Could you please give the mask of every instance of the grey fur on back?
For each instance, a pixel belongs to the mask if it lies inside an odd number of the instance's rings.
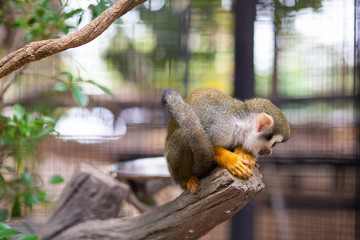
[[[198,177],[203,177],[214,167],[214,155],[212,145],[197,115],[189,104],[185,103],[183,99],[177,91],[168,88],[163,91],[162,99],[162,103],[173,118],[170,122],[170,124],[167,138],[167,142],[165,152],[168,162],[174,161],[178,161],[178,159],[173,159],[182,156],[172,156],[171,151],[177,154],[182,154],[177,152],[177,149],[168,149],[171,148],[181,148],[185,145],[188,146],[192,153],[193,161],[192,172]],[[173,134],[181,135],[181,139],[171,138]],[[184,153],[184,157],[189,157],[188,153]],[[176,121],[177,125],[171,121]],[[177,142],[171,142],[173,141],[179,141]]]

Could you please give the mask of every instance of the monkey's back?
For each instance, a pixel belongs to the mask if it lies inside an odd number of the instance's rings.
[[[166,139],[165,152],[169,170],[174,180],[186,188],[186,183],[192,175],[201,178],[207,175],[215,165],[214,156],[212,145],[224,146],[235,129],[235,115],[241,115],[244,111],[245,104],[241,101],[235,99],[216,89],[210,88],[204,88],[192,91],[184,101],[188,107],[182,106],[178,108],[181,114],[177,118],[179,119],[172,118],[168,126],[168,134]],[[177,105],[183,105],[179,103],[176,104],[172,103],[174,110]],[[182,121],[186,124],[180,124],[176,121]],[[198,127],[192,128],[192,122]],[[191,130],[180,126],[189,126]]]
[[[229,136],[232,136],[235,130],[237,118],[242,119],[248,111],[244,102],[234,98],[221,91],[214,88],[201,88],[191,92],[185,100],[185,102],[191,106],[197,115],[213,146],[218,146],[227,147],[227,142],[229,142]]]

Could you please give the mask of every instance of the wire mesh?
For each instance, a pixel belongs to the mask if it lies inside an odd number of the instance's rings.
[[[107,172],[108,166],[118,161],[144,157],[162,155],[168,118],[160,103],[161,89],[172,86],[184,95],[193,89],[201,87],[215,87],[230,94],[234,91],[234,37],[235,19],[232,7],[235,1],[226,0],[196,1],[151,0],[129,12],[97,39],[85,46],[68,51],[55,59],[43,61],[26,70],[22,80],[15,84],[5,97],[5,105],[11,105],[15,102],[44,104],[53,101],[58,104],[53,113],[71,119],[64,125],[73,127],[60,138],[52,137],[41,145],[42,163],[39,170],[45,181],[54,173],[59,174],[70,180],[73,169],[78,162],[87,162]],[[257,1],[254,28],[254,48],[255,94],[272,100],[283,109],[292,126],[292,136],[287,143],[279,145],[271,157],[259,159],[266,188],[255,200],[254,239],[268,240],[277,239],[359,239],[359,117],[357,111],[359,107],[358,52],[359,2],[352,0],[273,1]],[[115,95],[115,99],[101,94],[96,89],[84,87],[91,96],[88,109],[77,110],[69,95],[57,97],[65,100],[60,103],[42,93],[52,88],[46,76],[56,73],[54,66],[53,61],[63,69],[97,81],[110,87]],[[230,223],[225,223],[202,239],[237,239],[238,236],[230,236]],[[36,231],[48,216],[52,206],[45,210],[34,210],[29,220]],[[56,199],[63,186],[46,188],[51,198]]]
[[[256,200],[255,215],[255,239],[357,239],[355,218],[357,197],[356,166],[358,159],[357,152],[359,147],[356,111],[358,88],[358,80],[355,74],[354,54],[355,48],[354,23],[356,19],[354,13],[354,1],[308,1],[309,6],[302,8],[300,2],[283,1],[277,5],[264,1],[258,7],[264,7],[260,10],[265,16],[260,16],[256,26],[262,35],[270,35],[273,43],[266,48],[271,56],[265,64],[269,68],[266,69],[259,59],[258,68],[255,60],[257,94],[273,99],[282,107],[292,126],[292,136],[289,142],[279,147],[272,157],[260,160],[265,183],[267,187],[262,195]]]

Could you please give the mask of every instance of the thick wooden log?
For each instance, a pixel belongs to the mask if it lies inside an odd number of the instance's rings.
[[[153,240],[168,239],[196,239],[204,235],[217,225],[223,222],[231,217],[243,207],[264,188],[259,171],[256,168],[254,174],[249,180],[242,180],[235,177],[226,170],[221,168],[216,168],[211,174],[200,181],[201,191],[195,195],[191,195],[187,190],[173,201],[152,210],[139,216],[130,218],[118,218],[103,220],[93,220],[84,222],[66,230],[53,238],[57,240],[62,239],[66,240],[77,239],[113,239],[132,240],[149,239]]]
[[[108,175],[87,164],[81,163],[75,172],[70,182],[66,185],[57,202],[54,210],[50,218],[41,229],[40,239],[51,239],[60,232],[81,222],[93,219],[102,219],[113,218],[117,216],[121,203],[127,196],[129,190],[128,186],[120,182]]]

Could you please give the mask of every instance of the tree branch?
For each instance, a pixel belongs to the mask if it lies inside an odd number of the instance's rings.
[[[216,168],[211,174],[200,181],[200,185],[201,191],[195,195],[191,195],[189,191],[185,191],[175,200],[152,210],[137,217],[127,218],[115,218],[103,220],[92,220],[83,222],[69,228],[55,236],[51,236],[53,240],[57,240],[64,239],[68,240],[77,239],[120,239],[124,240],[137,239],[157,240],[164,239],[196,239],[204,235],[217,225],[231,217],[243,207],[264,188],[259,171],[255,168],[254,175],[248,180],[242,180],[235,177],[226,170],[221,168]]]
[[[33,62],[60,52],[83,45],[91,41],[97,37],[103,32],[117,19],[139,4],[144,2],[147,0],[120,0],[110,8],[106,10],[99,16],[79,30],[78,31],[58,39],[53,39],[31,42],[24,47],[9,54],[0,60],[0,78],[6,76],[12,72],[28,63]]]

